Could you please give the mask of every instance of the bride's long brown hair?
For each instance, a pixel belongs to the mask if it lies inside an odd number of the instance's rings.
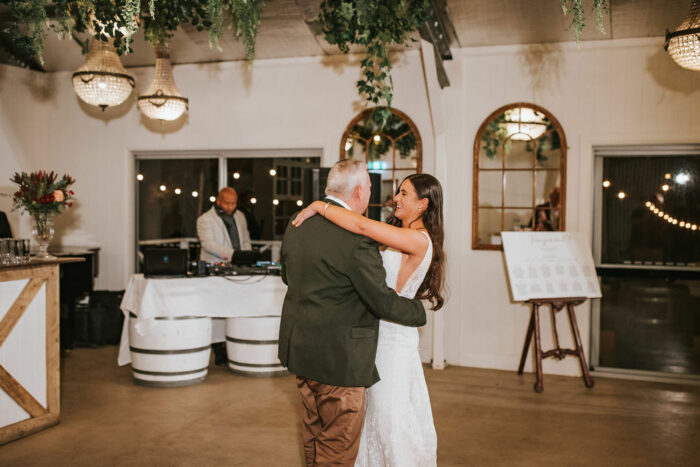
[[[443,306],[445,300],[444,295],[445,258],[443,245],[444,241],[443,216],[443,194],[440,182],[434,177],[428,174],[414,174],[406,177],[402,182],[408,180],[413,186],[419,199],[428,199],[428,207],[422,215],[423,222],[431,238],[433,246],[433,254],[431,264],[422,284],[419,288],[415,298],[430,301],[435,312]],[[386,222],[392,225],[402,227],[402,221],[393,215]],[[412,220],[411,224],[419,219]]]

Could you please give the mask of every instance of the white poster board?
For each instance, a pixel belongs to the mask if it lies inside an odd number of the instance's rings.
[[[535,299],[576,297],[599,298],[601,293],[590,248],[581,235],[573,232],[502,232],[503,245],[513,301],[524,301]]]

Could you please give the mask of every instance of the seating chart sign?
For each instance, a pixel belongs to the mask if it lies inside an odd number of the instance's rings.
[[[503,245],[513,301],[524,301],[535,299],[578,297],[596,298],[602,297],[590,249],[580,234],[572,232],[502,232]]]

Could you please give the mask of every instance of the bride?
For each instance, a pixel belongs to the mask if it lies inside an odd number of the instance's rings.
[[[437,438],[432,417],[431,407],[418,349],[419,341],[418,329],[380,320],[376,364],[381,380],[367,389],[365,419],[355,466],[436,466]],[[429,174],[414,174],[405,178],[394,198],[395,208],[394,215],[385,223],[378,222],[348,210],[319,201],[314,202],[302,211],[292,223],[297,227],[314,214],[324,215],[328,220],[349,231],[370,237],[383,245],[381,253],[386,274],[387,285],[404,297],[431,301],[433,311],[443,306],[444,271],[442,189],[438,180]]]

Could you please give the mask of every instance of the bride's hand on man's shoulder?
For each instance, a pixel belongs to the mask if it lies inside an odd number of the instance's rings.
[[[316,201],[305,208],[296,216],[292,223],[295,227],[299,227],[306,219],[312,217],[318,213],[316,209],[318,201]]]

